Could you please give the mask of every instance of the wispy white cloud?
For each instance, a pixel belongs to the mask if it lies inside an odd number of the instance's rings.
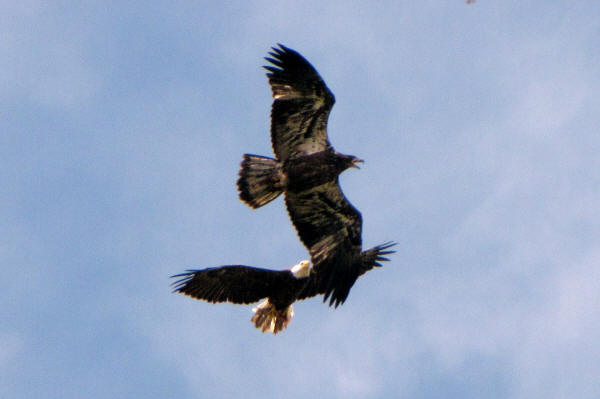
[[[597,360],[600,350],[594,340],[600,331],[600,319],[595,305],[600,298],[597,288],[597,282],[600,275],[596,266],[599,260],[597,249],[578,258],[565,259],[561,269],[551,272],[549,277],[544,281],[543,290],[539,295],[538,302],[532,312],[524,315],[519,336],[520,350],[512,353],[515,370],[516,384],[522,396],[536,397],[563,397],[568,394],[578,397],[593,397],[600,392],[600,387],[593,376],[600,372],[600,364]]]
[[[542,62],[527,49],[544,47],[547,43],[510,53],[521,64],[520,75],[513,82],[513,105],[505,115],[504,123],[488,134],[492,142],[472,147],[472,151],[482,151],[480,159],[494,180],[491,191],[467,215],[445,242],[454,273],[445,272],[436,286],[443,288],[422,296],[420,307],[425,319],[423,334],[443,365],[456,370],[472,352],[506,359],[514,397],[594,397],[600,390],[589,376],[600,372],[600,364],[590,359],[597,357],[598,348],[589,338],[597,334],[600,320],[594,304],[598,302],[596,269],[600,224],[589,199],[600,202],[600,190],[590,188],[589,181],[598,179],[599,162],[585,149],[593,139],[588,131],[571,130],[583,118],[588,118],[587,110],[598,105],[593,94],[598,89],[597,83],[581,63],[564,57],[564,52],[555,51]],[[559,43],[554,50],[562,48],[567,43]],[[586,177],[582,170],[590,171]]]

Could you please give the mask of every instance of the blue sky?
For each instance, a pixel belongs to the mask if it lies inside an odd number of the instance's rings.
[[[600,58],[600,4],[596,1],[478,1],[471,5],[456,1],[229,2],[209,5],[192,2],[3,2],[0,18],[0,304],[0,397],[11,398],[261,397],[406,398],[597,398],[600,394],[600,156]],[[285,332],[276,336],[259,333],[250,323],[250,306],[211,305],[171,293],[169,276],[187,269],[234,263],[284,269],[307,257],[280,200],[253,212],[237,199],[235,181],[242,153],[270,154],[269,129],[270,92],[261,65],[269,47],[279,42],[300,51],[318,70],[338,99],[329,121],[330,140],[338,150],[367,160],[361,170],[342,174],[343,191],[364,216],[363,241],[367,248],[391,239],[399,243],[390,263],[358,280],[345,305],[333,311],[316,299],[295,305],[296,316]]]

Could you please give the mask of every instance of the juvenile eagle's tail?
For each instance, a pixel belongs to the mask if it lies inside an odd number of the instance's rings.
[[[248,154],[244,154],[237,184],[240,199],[252,208],[256,209],[268,203],[280,195],[282,191],[281,170],[276,160],[272,158]]]
[[[252,309],[255,313],[251,319],[257,329],[260,329],[263,333],[268,331],[275,334],[285,329],[291,320],[294,314],[292,304],[283,310],[278,310],[267,299]]]

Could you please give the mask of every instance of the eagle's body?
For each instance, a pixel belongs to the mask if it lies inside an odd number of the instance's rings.
[[[362,219],[361,214],[345,197],[339,185],[338,176],[345,170],[363,161],[354,156],[342,154],[334,150],[329,142],[327,134],[327,120],[335,99],[323,80],[311,64],[298,53],[280,44],[269,53],[271,57],[265,58],[273,65],[265,67],[274,100],[271,111],[271,142],[276,158],[244,154],[237,183],[240,199],[252,208],[258,208],[273,200],[283,193],[287,210],[301,240],[309,251],[313,265],[314,280],[318,282],[320,293],[324,294],[324,300],[330,299],[330,305],[337,306],[345,301],[350,289],[365,267],[361,241]],[[394,244],[386,243],[371,250],[384,250]]]
[[[340,154],[330,149],[319,152],[300,156],[282,163],[275,159],[256,155],[245,154],[241,167],[241,172],[246,178],[239,178],[238,183],[240,195],[243,201],[253,208],[257,208],[269,202],[283,192],[293,192],[298,193],[310,190],[321,185],[335,181],[341,172],[350,167],[356,167],[357,158]]]
[[[311,273],[310,262],[305,260],[288,269],[282,270],[273,270],[242,265],[231,265],[195,270],[189,270],[171,277],[179,279],[173,283],[174,291],[187,295],[193,298],[213,303],[231,302],[235,304],[251,304],[264,299],[260,304],[253,308],[254,314],[251,320],[257,329],[275,334],[286,328],[294,314],[292,305],[295,301],[307,299],[324,293],[323,288],[322,275],[315,273]],[[374,267],[381,267],[380,262],[390,260],[384,256],[393,252],[387,250],[391,244],[385,244],[361,253],[361,267],[358,271],[360,276]]]
[[[310,268],[309,261],[303,261],[287,270],[273,270],[241,265],[232,265],[196,270],[189,270],[184,273],[173,276],[181,278],[173,283],[176,292],[213,303],[226,302],[237,304],[249,304],[265,299],[261,304],[254,308],[255,313],[252,320],[256,327],[264,332],[269,331],[275,334],[285,328],[293,316],[292,304],[298,299],[305,299],[301,294],[309,282]]]
[[[284,188],[286,192],[303,192],[322,185],[336,180],[339,174],[349,167],[353,167],[356,162],[356,158],[349,156],[345,156],[328,149],[323,151],[298,157],[283,164],[283,171],[286,181]]]

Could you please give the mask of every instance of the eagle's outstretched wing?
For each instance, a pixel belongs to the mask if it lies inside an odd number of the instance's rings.
[[[264,66],[269,71],[267,75],[274,99],[271,112],[271,137],[273,150],[278,160],[283,162],[287,159],[322,151],[330,147],[328,140],[326,127],[329,113],[335,101],[335,98],[315,69],[305,58],[295,51],[279,44],[279,48],[273,47],[266,60],[274,66]]]
[[[204,300],[212,303],[223,302],[230,302],[238,304],[248,304],[256,302],[271,295],[280,287],[292,283],[295,279],[289,270],[272,270],[240,265],[232,265],[196,270],[188,270],[184,273],[171,276],[175,278],[181,278],[172,284],[175,292],[179,292],[194,298]]]
[[[285,201],[288,212],[301,240],[309,251],[313,265],[313,272],[317,274],[320,289],[325,295],[325,301],[331,295],[331,304],[339,305],[344,302],[352,285],[358,277],[362,262],[360,257],[361,249],[361,241],[362,219],[360,212],[353,207],[343,194],[337,180],[298,193],[292,192],[285,192]]]
[[[390,260],[385,256],[396,252],[388,249],[397,244],[393,242],[387,242],[361,252],[360,257],[360,266],[358,270],[358,277],[375,267],[382,267],[381,262],[388,261]],[[329,274],[322,268],[312,270],[308,281],[299,294],[297,299],[301,300],[323,294],[326,294],[329,281]],[[335,302],[333,295],[330,301],[330,305]]]
[[[360,212],[345,198],[337,180],[300,192],[285,192],[285,201],[287,210],[301,240],[310,252],[311,258],[315,266],[319,263],[338,246],[343,246],[347,252],[354,252],[357,256],[360,251],[361,245],[362,218]]]

